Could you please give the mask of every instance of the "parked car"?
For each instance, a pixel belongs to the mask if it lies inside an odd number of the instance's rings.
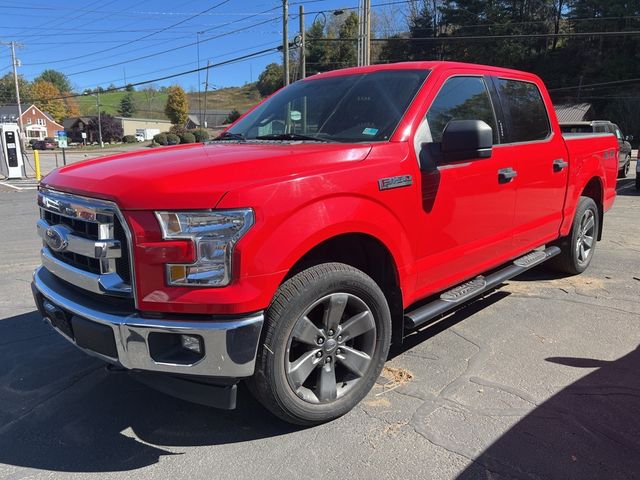
[[[632,148],[629,142],[633,140],[633,135],[624,136],[620,128],[615,124],[609,121],[603,120],[586,122],[564,122],[560,124],[562,133],[610,133],[615,135],[618,141],[619,147],[619,178],[626,178],[629,172],[631,163],[631,154]]]
[[[53,141],[49,140],[41,140],[33,143],[32,148],[34,150],[53,150],[57,148],[57,144]]]
[[[44,177],[38,194],[42,265],[34,272],[33,287],[38,310],[57,332],[86,352],[125,369],[167,393],[223,408],[234,408],[238,382],[245,379],[258,400],[285,421],[306,425],[329,421],[349,411],[370,391],[384,366],[391,344],[401,345],[406,336],[508,279],[550,259],[560,271],[578,275],[589,266],[602,233],[602,216],[615,202],[618,144],[611,134],[563,137],[544,85],[536,75],[507,69],[449,62],[415,62],[346,69],[319,74],[285,87],[238,120],[215,141],[120,154],[63,167]]]

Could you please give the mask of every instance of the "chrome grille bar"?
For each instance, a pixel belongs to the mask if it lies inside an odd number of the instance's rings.
[[[56,276],[80,288],[99,294],[132,297],[134,290],[130,282],[123,280],[116,267],[123,257],[128,257],[129,269],[124,264],[126,279],[130,278],[127,272],[132,270],[131,259],[130,237],[125,222],[116,205],[111,202],[64,193],[41,188],[38,195],[41,217],[37,224],[38,235],[44,240],[41,255],[43,266]],[[119,231],[124,230],[126,239],[114,238],[116,221],[122,227]]]

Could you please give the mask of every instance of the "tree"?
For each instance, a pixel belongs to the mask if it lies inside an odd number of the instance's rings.
[[[16,104],[16,97],[14,77],[12,73],[8,73],[0,78],[0,104]],[[26,80],[22,75],[18,75],[18,81],[20,92],[21,100],[23,103],[29,101],[31,96],[30,92],[31,88],[31,83]]]
[[[167,88],[168,96],[165,108],[165,113],[172,123],[173,125],[180,126],[184,126],[188,119],[188,113],[189,109],[188,98],[184,90],[179,86],[175,85]]]
[[[264,71],[259,76],[257,84],[257,88],[261,96],[265,97],[270,95],[276,91],[284,85],[283,77],[284,75],[284,71],[282,65],[276,63],[272,63],[267,65]]]
[[[80,116],[80,111],[78,103],[75,98],[71,97],[64,99],[66,110],[66,117],[76,117]]]
[[[35,81],[31,90],[32,100],[35,105],[41,110],[52,116],[57,122],[61,122],[66,115],[67,109],[64,102],[60,97],[62,96],[58,88],[53,84],[44,80]]]
[[[125,90],[128,92],[134,92],[135,90],[134,86],[132,84],[128,84],[125,86]]]
[[[230,124],[234,122],[241,116],[240,112],[236,109],[232,109],[234,110],[231,110],[226,118],[224,123],[226,124]]]
[[[97,119],[98,118],[92,118],[88,126],[88,129],[91,134],[91,138],[99,139],[99,127],[101,128],[103,141],[109,142],[122,140],[123,135],[123,130],[122,123],[107,113],[101,112],[100,117],[100,126]]]
[[[39,76],[34,79],[34,82],[43,81],[48,82],[52,84],[62,93],[68,93],[72,91],[71,83],[66,75],[56,70],[51,69],[47,69],[42,72]]]
[[[136,111],[136,107],[132,92],[128,92],[122,97],[119,105],[118,112],[122,117],[130,118],[134,115]]]

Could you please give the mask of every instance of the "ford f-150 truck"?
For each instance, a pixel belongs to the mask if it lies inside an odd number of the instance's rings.
[[[347,69],[316,75],[284,88],[247,113],[213,142],[122,154],[66,166],[49,174],[40,184],[38,232],[43,239],[42,264],[34,273],[33,290],[40,313],[58,332],[81,349],[135,375],[165,392],[224,408],[234,408],[238,382],[244,380],[258,400],[285,421],[306,425],[329,421],[351,410],[369,391],[381,372],[391,345],[400,345],[408,333],[440,319],[444,314],[548,259],[564,272],[578,274],[588,267],[602,233],[603,215],[614,204],[619,145],[612,134],[562,136],[546,87],[536,75],[507,69],[449,62],[415,62]]]

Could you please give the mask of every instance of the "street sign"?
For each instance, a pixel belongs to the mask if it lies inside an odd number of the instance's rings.
[[[59,148],[63,149],[67,148],[67,139],[66,132],[63,130],[58,130],[60,131],[56,131],[56,135]]]
[[[87,133],[85,132],[81,132],[81,135],[83,139],[86,139],[87,137]]]

